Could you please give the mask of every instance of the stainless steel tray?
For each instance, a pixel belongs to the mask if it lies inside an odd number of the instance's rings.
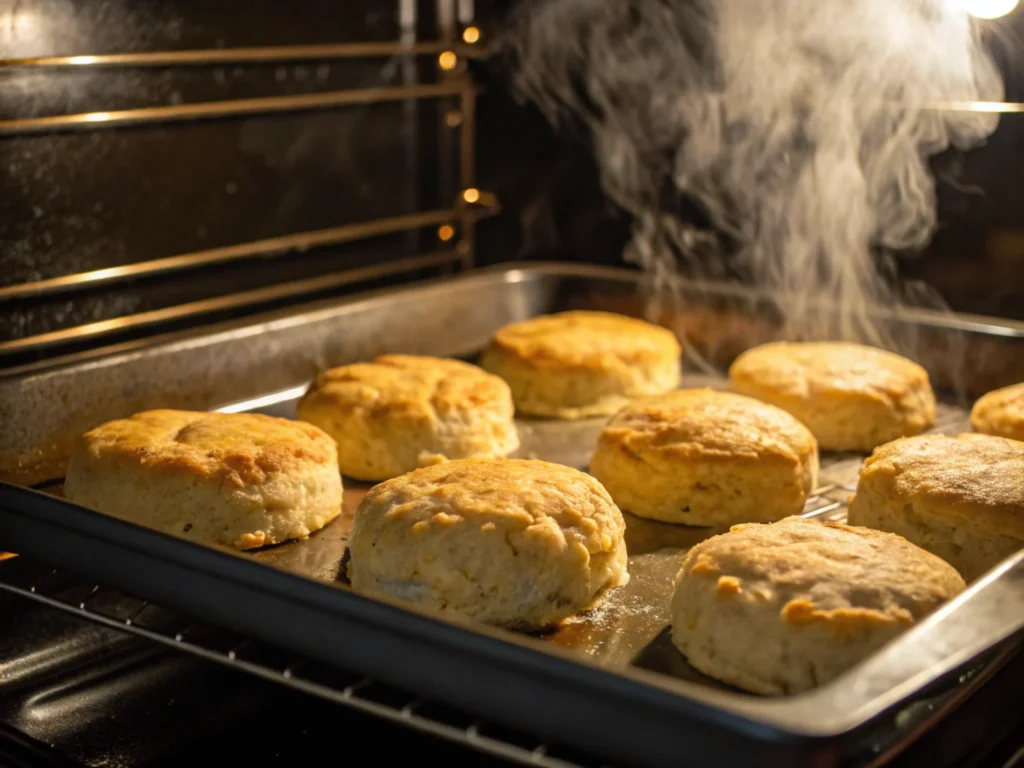
[[[606,667],[637,665],[665,674],[725,689],[723,685],[695,670],[672,646],[668,638],[673,580],[689,547],[726,529],[692,527],[656,522],[626,513],[630,582],[611,593],[593,610],[564,622],[559,629],[541,637],[561,647],[574,649]],[[353,512],[371,485],[347,481],[342,516],[308,541],[287,543],[255,553],[256,560],[324,581],[344,580],[342,565]],[[608,419],[590,419],[573,422],[520,418],[516,421],[522,444],[515,456],[548,460],[586,471],[599,433]],[[806,504],[803,517],[845,523],[848,499],[855,489],[862,456],[824,453],[818,487]],[[222,411],[256,411],[296,419],[294,392],[278,394],[282,401],[271,404],[267,398],[233,404]],[[967,412],[954,406],[940,404],[933,432],[955,435],[970,430]],[[725,378],[686,372],[684,386],[728,389]]]
[[[895,748],[938,716],[936,705],[955,702],[1019,649],[1024,621],[1024,555],[1009,561],[940,612],[832,685],[795,698],[762,699],[728,689],[695,672],[669,643],[665,632],[672,578],[685,549],[713,532],[628,518],[631,582],[596,609],[542,639],[440,622],[407,609],[367,601],[336,587],[349,519],[348,513],[306,542],[296,542],[249,555],[224,554],[111,520],[56,500],[8,489],[0,497],[0,544],[85,573],[171,607],[480,712],[526,729],[639,764],[677,764],[684,751],[703,765],[818,760],[825,754],[869,762]],[[294,402],[316,369],[392,351],[470,356],[505,322],[576,305],[636,313],[643,308],[643,288],[633,272],[547,265],[517,270],[497,270],[280,317],[92,361],[0,380],[0,413],[8,395],[65,404],[57,419],[22,418],[11,423],[22,440],[0,439],[0,453],[24,455],[31,445],[56,445],[98,421],[160,404],[294,415]],[[879,316],[899,337],[925,353],[945,350],[933,372],[967,391],[996,385],[1024,362],[1024,328],[995,321],[916,313],[912,316]],[[772,305],[763,296],[732,287],[685,285],[686,305],[669,319],[685,327],[711,363],[724,364],[742,342],[770,337]],[[581,422],[522,421],[523,453],[586,468],[601,420]],[[861,457],[823,456],[822,486],[804,512],[809,516],[842,520]],[[949,350],[976,349],[984,341],[988,366],[948,365]],[[964,410],[945,404],[936,429],[954,434],[967,428]],[[349,514],[366,488],[349,482],[344,503]],[[722,379],[688,373],[687,386],[722,386]],[[275,612],[273,596],[289,602],[288,610]]]

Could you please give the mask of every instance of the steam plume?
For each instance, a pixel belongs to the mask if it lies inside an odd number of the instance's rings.
[[[843,337],[885,343],[867,312],[868,303],[891,304],[906,297],[893,281],[889,253],[925,246],[936,229],[935,186],[926,159],[952,145],[964,149],[982,143],[998,124],[995,114],[931,108],[938,102],[996,101],[1002,99],[1002,79],[982,44],[974,21],[948,0],[542,0],[526,6],[510,40],[518,61],[517,87],[554,121],[582,120],[592,133],[605,193],[632,215],[635,228],[625,256],[661,278],[675,271],[679,257],[708,267],[721,261],[717,254],[727,242],[735,265],[757,285],[784,293],[788,335]],[[665,201],[667,192],[698,200],[714,226],[703,230],[685,222]],[[839,308],[839,315],[822,316],[813,309],[823,297]]]

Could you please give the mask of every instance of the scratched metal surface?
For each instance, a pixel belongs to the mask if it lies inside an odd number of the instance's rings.
[[[647,520],[626,513],[630,582],[611,592],[596,608],[569,621],[543,637],[560,646],[574,649],[594,660],[613,667],[635,664],[680,678],[721,686],[692,668],[671,644],[666,631],[670,623],[669,605],[675,575],[688,548],[723,529],[687,527]],[[258,552],[252,556],[265,563],[320,580],[338,580],[354,510],[371,485],[346,480],[343,515],[304,542],[292,542]],[[598,435],[607,419],[600,418],[577,421],[517,419],[522,445],[516,456],[543,459],[586,470]],[[806,505],[803,515],[833,521],[846,519],[846,500],[855,488],[862,455],[823,453],[819,488]],[[968,430],[968,413],[958,408],[940,403],[935,431],[953,434]],[[728,388],[725,379],[689,374],[684,383],[689,387]],[[294,419],[295,400],[288,400],[259,411]]]
[[[206,337],[189,338],[123,354],[96,366],[89,362],[0,384],[0,392],[17,386],[22,404],[63,402],[49,423],[24,418],[15,425],[21,440],[80,432],[96,422],[153,407],[259,411],[295,418],[295,402],[317,370],[395,351],[471,358],[501,324],[567,308],[593,308],[635,314],[644,306],[634,274],[562,265],[543,265],[527,269],[484,272],[412,289],[376,294],[361,301],[312,308],[302,315],[273,318],[255,326],[231,327]],[[662,674],[665,687],[682,680],[681,694],[726,716],[735,714],[798,733],[809,723],[841,733],[889,708],[899,707],[902,719],[878,718],[879,739],[897,740],[931,719],[943,703],[966,695],[1020,643],[1001,642],[1020,633],[1024,556],[1013,561],[989,583],[977,584],[958,603],[865,661],[842,684],[830,685],[811,695],[767,699],[729,690],[692,669],[668,641],[668,608],[675,574],[686,549],[718,531],[663,524],[626,516],[631,582],[612,592],[593,610],[569,621],[543,639],[590,662],[653,686],[654,677],[634,675],[636,668]],[[1024,365],[1024,329],[964,318],[927,316],[904,319],[913,334],[928,326],[940,340],[951,332],[967,336],[981,356],[961,370],[984,373],[971,381],[981,392],[1008,383]],[[368,486],[348,482],[343,515],[305,542],[293,542],[244,556],[327,583],[339,580],[352,513]],[[690,308],[701,322],[686,314],[677,320],[704,341],[716,365],[725,365],[740,350],[771,338],[770,328],[757,329],[729,318],[760,307],[753,298],[717,288],[723,312],[701,315],[697,297]],[[576,422],[521,420],[522,454],[586,469],[603,420]],[[803,514],[842,521],[861,463],[861,456],[824,454],[820,487]],[[937,431],[956,434],[968,427],[965,411],[940,405]],[[724,387],[726,381],[686,371],[685,385]],[[936,383],[941,368],[928,367]]]

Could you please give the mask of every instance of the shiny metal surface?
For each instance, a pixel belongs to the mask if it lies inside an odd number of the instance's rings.
[[[460,143],[459,148],[460,184],[463,190],[464,201],[471,202],[465,196],[468,191],[474,188],[474,180],[476,176],[476,146],[475,142],[476,124],[476,93],[474,89],[466,88],[460,98],[460,122],[458,128],[460,132]],[[463,267],[472,266],[472,257],[475,252],[476,244],[474,221],[468,210],[464,209],[462,238],[458,244],[463,256]],[[497,206],[493,196],[489,196],[491,208]],[[478,198],[479,203],[487,204],[483,199]]]
[[[19,67],[50,68],[152,67],[221,65],[232,64],[324,60],[434,54],[452,49],[452,43],[441,41],[413,41],[407,42],[381,41],[377,42],[364,42],[183,50],[175,51],[153,51],[111,54],[52,56],[0,59],[0,69]]]
[[[407,289],[390,290],[341,305],[325,305],[86,364],[0,382],[0,417],[9,416],[10,436],[0,436],[0,456],[30,435],[60,437],[60,433],[140,409],[164,405],[262,411],[289,417],[297,395],[318,370],[390,351],[472,357],[500,324],[571,307],[638,313],[645,307],[643,285],[636,272],[543,264],[532,268],[495,270]],[[665,630],[671,581],[683,552],[714,531],[627,519],[632,580],[595,609],[542,638],[480,630],[481,634],[503,642],[575,659],[731,717],[809,737],[837,736],[855,729],[874,756],[883,754],[935,719],[936,713],[971,692],[989,673],[1018,652],[1024,637],[1024,552],[1006,562],[937,613],[834,683],[798,697],[761,698],[726,688],[695,672],[669,643]],[[331,583],[338,580],[350,515],[366,487],[350,482],[344,499],[347,514],[307,541],[287,544],[250,555],[255,561]],[[523,420],[521,453],[585,468],[602,420],[569,423]],[[823,484],[803,514],[823,519],[842,519],[862,459],[854,455],[824,455],[821,475]],[[681,328],[699,318],[719,349],[731,322],[708,322],[704,312],[717,301],[731,313],[749,306],[744,290],[706,285],[688,297],[674,320]],[[990,337],[966,327],[976,338],[1013,339],[1015,344],[1001,348],[1010,371],[1016,356],[1024,355],[1024,334],[991,318],[985,324],[1004,327],[1007,335]],[[943,404],[935,430],[954,434],[967,428],[964,409]],[[722,379],[688,372],[686,384],[722,386]],[[21,409],[4,412],[5,394],[20,393]],[[63,404],[49,419],[38,403]],[[956,324],[955,316],[935,316],[947,324]],[[892,706],[897,717],[877,717]]]
[[[453,209],[431,211],[285,236],[60,277],[28,283],[0,287],[0,302],[64,293],[185,270],[255,258],[267,258],[399,232],[439,225],[451,229],[450,223],[462,222],[463,236],[454,250],[415,256],[214,298],[67,328],[51,332],[0,342],[0,355],[51,347],[224,310],[297,296],[423,268],[461,266],[464,270],[472,264],[472,223],[497,212],[499,205],[492,194],[471,188],[459,196]]]
[[[688,548],[725,529],[687,527],[657,522],[626,514],[630,583],[613,591],[592,611],[565,622],[558,630],[544,637],[558,646],[582,652],[591,660],[617,668],[639,663],[643,668],[721,688],[727,688],[689,666],[662,635],[670,624],[669,606],[675,576]],[[346,480],[343,515],[305,542],[291,542],[256,553],[256,560],[325,581],[345,580],[340,568],[344,556],[351,517],[370,485]],[[599,433],[607,420],[602,418],[571,421],[520,418],[516,420],[522,443],[515,457],[544,459],[586,471]],[[819,487],[805,505],[804,517],[841,522],[846,520],[846,499],[854,491],[862,457],[825,452],[822,457]],[[224,411],[252,410],[295,419],[295,404],[304,390],[300,388],[265,399],[259,398],[218,409]],[[969,430],[968,414],[960,408],[940,403],[936,426],[931,432],[954,435]],[[684,376],[684,386],[728,389],[727,379],[688,372]]]
[[[552,768],[596,768],[596,763],[559,754],[560,750],[526,734],[510,733],[467,713],[453,711],[435,712],[436,706],[409,692],[388,688],[367,677],[338,670],[323,670],[279,650],[261,646],[252,640],[200,625],[192,620],[103,587],[86,583],[28,561],[0,569],[0,590],[89,621],[93,625],[70,633],[67,640],[47,647],[47,653],[20,658],[0,640],[0,658],[18,659],[0,678],[5,684],[20,684],[40,667],[66,656],[106,682],[101,691],[80,681],[75,692],[66,691],[66,679],[57,684],[60,690],[39,697],[38,704],[19,715],[38,722],[50,701],[66,695],[78,705],[73,715],[84,719],[89,727],[104,727],[97,722],[108,716],[114,704],[123,694],[123,679],[109,669],[109,659],[123,663],[123,657],[109,653],[123,648],[150,655],[162,645],[344,706],[520,764]],[[107,669],[96,663],[85,666],[76,646],[108,660]],[[44,722],[58,728],[67,720],[48,712]],[[142,638],[155,644],[139,647],[135,638]],[[141,674],[136,665],[128,674]],[[174,669],[176,680],[184,670]]]
[[[1024,103],[1014,102],[961,101],[938,101],[921,105],[918,109],[924,109],[938,111],[950,111],[1011,114],[1024,112]]]
[[[320,247],[341,244],[385,234],[441,225],[456,221],[463,215],[458,209],[428,211],[294,234],[134,263],[127,265],[71,274],[43,280],[0,287],[0,302],[62,293],[75,290],[104,286],[143,277],[150,277],[182,270],[224,264],[243,259],[273,257]]]
[[[356,88],[346,81],[331,81],[327,92],[231,99],[208,90],[194,96],[176,91],[167,98],[147,99],[138,109],[132,100],[116,104],[68,102],[68,114],[46,114],[61,111],[60,105],[12,113],[11,119],[0,120],[0,139],[35,142],[32,134],[154,124],[163,138],[193,129],[163,130],[160,124],[233,117],[252,117],[391,102],[406,118],[404,125],[415,126],[420,115],[436,110],[442,123],[437,146],[437,195],[430,204],[443,206],[454,200],[451,210],[431,210],[395,216],[391,212],[414,210],[424,205],[399,192],[381,189],[375,207],[364,216],[349,211],[345,218],[375,220],[333,227],[339,216],[316,214],[312,205],[294,206],[311,211],[307,226],[264,227],[252,237],[291,231],[295,233],[247,242],[239,235],[207,237],[207,224],[196,228],[198,234],[166,249],[143,227],[142,247],[134,229],[126,227],[125,247],[115,261],[64,241],[62,247],[83,257],[63,274],[53,263],[11,278],[27,281],[0,286],[0,302],[42,300],[40,309],[29,305],[22,321],[21,306],[6,308],[4,342],[0,342],[0,356],[13,354],[6,365],[34,359],[40,350],[67,344],[79,350],[136,327],[159,333],[158,324],[172,322],[270,297],[299,295],[306,284],[314,291],[319,283],[298,281],[293,290],[257,289],[220,301],[211,297],[243,289],[229,284],[219,291],[208,286],[192,295],[182,279],[167,291],[153,282],[140,286],[139,296],[122,291],[69,298],[68,303],[45,301],[52,295],[106,288],[132,280],[225,264],[248,258],[274,256],[396,232],[431,227],[440,230],[458,257],[437,266],[443,275],[473,266],[476,220],[498,209],[493,196],[481,192],[478,202],[464,199],[462,190],[476,190],[472,154],[474,85],[465,65],[465,57],[480,45],[460,42],[455,25],[442,39],[415,40],[416,9],[403,6],[401,39],[363,42],[107,53],[25,57],[0,60],[0,70],[13,75],[20,69],[65,69],[71,79],[75,70],[217,66],[217,75],[228,64],[260,64],[291,61],[396,57],[396,62],[383,62],[385,69],[399,67],[402,84]],[[25,237],[63,241],[67,237],[38,220],[35,232],[26,229]],[[412,132],[405,143],[406,168],[387,177],[407,178],[406,170],[416,165]],[[310,273],[298,259],[288,265],[297,280]],[[467,115],[459,125],[444,127],[448,114]],[[89,221],[98,217],[104,202],[90,202]],[[351,283],[331,274],[323,281],[326,287]],[[433,247],[422,243],[403,248],[403,256]],[[138,77],[145,73],[111,72],[108,77]],[[239,190],[233,179],[224,186],[229,197]],[[417,105],[420,99],[441,99],[437,104]],[[47,206],[37,205],[31,208],[39,218]],[[103,252],[117,250],[114,244],[102,243]],[[54,141],[80,141],[71,137],[54,136]],[[321,254],[311,254],[305,261],[315,261]],[[251,88],[238,94],[254,97]],[[239,121],[240,130],[253,121]],[[124,137],[136,138],[135,132],[124,132]],[[193,130],[217,128],[206,124]],[[133,264],[109,266],[134,259]],[[232,78],[245,68],[235,67]],[[293,160],[272,167],[288,167]],[[382,274],[396,274],[389,267]]]
[[[443,266],[461,261],[461,254],[441,252],[388,261],[376,265],[356,268],[297,281],[227,295],[205,300],[83,325],[0,343],[0,355],[32,349],[40,349],[74,341],[78,341],[187,318],[198,317],[215,312],[297,296],[303,296],[310,293],[419,269]]]
[[[8,120],[0,120],[0,136],[18,135],[75,130],[89,130],[155,123],[165,123],[286,112],[294,112],[415,99],[425,99],[459,95],[467,86],[460,82],[329,91],[323,93],[243,99],[109,111],[103,111]]]

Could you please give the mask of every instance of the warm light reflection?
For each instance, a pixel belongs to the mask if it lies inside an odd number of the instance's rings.
[[[957,101],[938,101],[921,105],[925,109],[987,113],[1024,113],[1024,103],[1014,102]]]
[[[462,196],[465,202],[472,204],[477,203],[480,198],[480,193],[478,189],[473,188],[469,188],[464,191]]]
[[[94,112],[83,115],[82,119],[87,122],[104,122],[109,120],[111,116],[109,112]]]
[[[84,274],[88,281],[100,281],[115,278],[122,274],[125,270],[121,267],[110,267],[95,270],[85,273]],[[105,113],[97,113],[100,114],[107,114]]]
[[[439,55],[438,62],[442,70],[453,70],[457,64],[457,57],[455,53],[451,51],[445,51]]]
[[[463,40],[468,44],[476,44],[480,39],[480,31],[476,26],[471,26],[464,29],[462,36]]]
[[[446,242],[452,239],[455,235],[455,231],[453,227],[449,225],[442,225],[438,230],[438,238],[442,241]]]
[[[78,56],[73,56],[68,59],[68,63],[72,65],[87,65],[95,63],[97,60],[97,56],[85,55]]]
[[[994,19],[1004,16],[1012,11],[1017,7],[1019,0],[955,0],[955,4],[961,7],[973,16],[983,19]]]

